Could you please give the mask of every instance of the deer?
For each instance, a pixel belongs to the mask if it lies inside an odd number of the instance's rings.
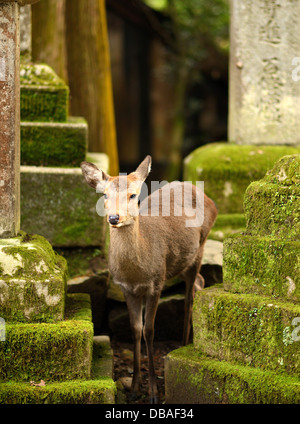
[[[131,397],[136,400],[140,393],[141,373],[140,363],[142,333],[146,344],[149,370],[149,403],[158,403],[158,393],[153,354],[154,324],[159,301],[164,284],[167,280],[179,275],[185,283],[184,320],[182,345],[189,343],[192,320],[192,308],[195,291],[204,289],[205,282],[200,272],[205,242],[217,216],[217,210],[214,202],[204,192],[190,182],[171,182],[155,191],[139,203],[140,190],[151,170],[152,158],[148,155],[140,164],[134,172],[117,176],[110,176],[93,164],[85,161],[80,164],[86,183],[98,192],[103,194],[105,213],[110,233],[110,239],[108,253],[108,266],[114,282],[121,287],[128,309],[133,342],[133,375],[131,387]],[[201,220],[194,225],[186,225],[187,221],[196,218],[197,212],[202,207]],[[191,194],[187,207],[183,207],[183,188]],[[170,203],[169,214],[163,212],[164,198]],[[201,206],[197,200],[197,196],[202,199]],[[143,320],[143,305],[144,307],[144,323]],[[156,209],[156,213],[150,212]]]

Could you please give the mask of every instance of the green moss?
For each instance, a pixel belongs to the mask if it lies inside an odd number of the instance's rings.
[[[300,316],[300,307],[291,303],[275,300],[269,297],[244,294],[236,294],[225,292],[221,289],[207,289],[197,293],[194,302],[193,320],[194,330],[194,343],[196,348],[215,358],[229,361],[233,364],[236,363],[273,371],[280,373],[284,372],[296,376],[300,377],[300,355],[298,342],[293,340],[287,345],[286,340],[286,327],[292,327],[293,319]]]
[[[291,155],[282,157],[279,161],[277,161],[272,169],[268,171],[264,178],[264,181],[272,183],[286,186],[293,185],[300,185],[300,154],[295,155]]]
[[[104,239],[104,218],[99,216],[96,211],[96,204],[99,199],[99,195],[84,182],[80,168],[51,168],[41,167],[31,168],[23,167],[21,173],[21,228],[29,232],[33,231],[41,234],[49,240],[54,247],[73,247],[102,246]]]
[[[21,66],[20,76],[21,92],[20,100],[21,114],[21,121],[28,121],[53,122],[64,122],[67,120],[68,112],[69,89],[66,85],[55,73],[48,65],[40,64],[23,64]]]
[[[93,354],[93,358],[92,375],[93,379],[98,378],[101,376],[104,376],[112,378],[113,376],[113,352],[110,345],[109,336],[94,336]],[[101,358],[101,360],[98,359]]]
[[[67,264],[65,259],[56,254],[47,240],[38,235],[31,235],[21,232],[18,237],[0,240],[0,315],[7,321],[13,321],[28,322],[32,321],[41,322],[49,322],[63,319],[64,314],[67,271]]]
[[[45,86],[43,87],[51,86],[64,87],[65,85],[64,81],[60,78],[57,75],[49,65],[45,64],[31,64],[21,63],[20,68],[20,84],[24,86]]]
[[[225,289],[233,292],[256,293],[294,301],[300,301],[300,288],[297,282],[300,281],[300,256],[299,258],[300,245],[300,241],[283,241],[273,237],[264,237],[244,235],[236,235],[227,238],[224,242],[223,259],[223,279]]]
[[[167,356],[165,365],[166,369],[165,373],[166,387],[166,403],[183,403],[236,404],[296,404],[300,402],[300,383],[298,378],[283,374],[279,375],[273,372],[235,364],[228,362],[215,360],[205,355],[200,351],[194,349],[194,346],[190,345],[179,349],[172,352]]]
[[[300,155],[286,156],[276,163],[273,169],[267,173],[265,177],[259,181],[252,183],[246,190],[244,202],[245,215],[247,220],[247,234],[254,234],[275,236],[284,239],[295,240],[299,240],[300,228]]]
[[[103,257],[102,251],[98,248],[90,247],[83,248],[56,248],[59,254],[66,259],[68,264],[69,278],[82,275],[87,275],[93,268],[93,262],[99,264],[99,269],[107,270],[107,261]]]
[[[197,149],[186,158],[184,162],[184,180],[189,181],[204,181],[204,187],[205,193],[215,201],[220,214],[237,213],[243,213],[243,197],[246,189],[251,182],[262,178],[278,159],[285,155],[300,153],[300,147],[278,146],[266,146],[238,145],[226,143],[212,143]]]
[[[23,324],[19,323],[6,323],[6,340],[0,343],[0,380],[5,381],[9,380],[22,381],[38,381],[42,379],[48,382],[90,377],[93,334],[93,325],[91,321],[91,308],[88,294],[73,294],[67,296],[67,319],[54,323]]]
[[[74,293],[72,294],[68,294],[66,299],[67,299],[66,307],[65,320],[87,321],[92,322],[92,315],[91,306],[90,295],[85,293]]]
[[[223,241],[227,236],[244,231],[246,226],[245,218],[243,214],[218,214],[216,221],[212,229],[209,234],[209,238],[216,240]]]
[[[68,90],[66,87],[50,89],[52,87],[44,88],[35,88],[21,87],[21,120],[33,122],[35,121],[42,122],[66,122],[68,117],[68,99],[69,95]]]
[[[110,404],[114,403],[116,391],[115,384],[111,378],[106,377],[102,377],[96,380],[79,380],[54,383],[50,383],[46,382],[46,386],[40,387],[30,386],[29,381],[28,383],[10,382],[0,384],[0,404]]]
[[[21,122],[21,163],[25,165],[50,166],[79,166],[81,161],[85,160],[87,148],[87,126],[86,122],[83,118],[80,123],[69,119],[67,123],[47,123]]]
[[[218,214],[216,221],[214,225],[214,228],[219,229],[226,227],[230,227],[234,229],[237,229],[245,227],[245,219],[243,214]]]

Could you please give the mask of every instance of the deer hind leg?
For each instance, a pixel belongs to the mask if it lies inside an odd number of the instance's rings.
[[[127,305],[129,313],[130,323],[132,334],[134,349],[134,367],[133,378],[131,388],[132,398],[136,397],[140,392],[140,383],[141,377],[140,364],[141,346],[142,326],[143,328],[142,317],[142,312],[143,298],[133,296],[124,290],[123,292]]]
[[[192,314],[193,302],[195,291],[202,290],[205,284],[204,278],[199,273],[201,267],[201,263],[202,259],[203,249],[201,248],[198,255],[197,259],[191,267],[186,270],[182,276],[183,276],[186,286],[185,296],[184,311],[184,320],[183,335],[182,344],[186,346],[189,342],[190,334],[192,323]]]
[[[203,289],[205,285],[205,281],[203,277],[199,272],[196,276],[196,278],[194,284],[194,296],[196,292],[201,290]]]
[[[153,350],[154,328],[155,317],[156,315],[160,293],[156,293],[152,295],[148,295],[146,299],[145,316],[145,322],[143,330],[144,337],[146,344],[148,357],[149,371],[149,397],[150,403],[155,404],[158,402],[158,393],[156,377],[154,365]]]

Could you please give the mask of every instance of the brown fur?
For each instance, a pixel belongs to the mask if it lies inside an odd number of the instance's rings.
[[[192,306],[194,289],[200,289],[204,287],[204,280],[200,273],[204,244],[217,216],[217,211],[213,201],[204,194],[204,219],[202,225],[197,227],[186,227],[186,220],[192,218],[185,215],[179,216],[174,216],[174,211],[178,201],[175,195],[179,189],[182,193],[183,184],[189,183],[176,183],[170,193],[170,208],[171,216],[162,216],[161,202],[159,209],[159,216],[143,216],[142,211],[151,211],[151,205],[161,199],[163,194],[170,186],[160,189],[155,195],[151,195],[141,203],[139,215],[131,214],[130,210],[137,208],[137,197],[134,203],[130,198],[131,193],[139,193],[141,185],[150,171],[151,157],[147,156],[135,172],[128,176],[110,177],[100,171],[93,165],[86,162],[82,163],[82,169],[88,183],[94,188],[103,183],[103,192],[110,196],[116,196],[114,210],[110,209],[110,201],[106,199],[107,214],[119,214],[120,227],[110,225],[109,268],[115,282],[121,286],[126,300],[129,312],[134,344],[134,373],[132,387],[134,393],[139,392],[140,376],[140,350],[141,336],[143,332],[147,347],[149,364],[149,393],[151,402],[155,402],[157,398],[157,388],[153,360],[153,348],[154,322],[161,291],[166,280],[180,274],[186,282],[185,313],[183,340],[183,344],[187,344],[189,339],[191,324]],[[197,188],[193,186],[193,201],[191,206],[195,209]],[[143,327],[142,314],[142,306],[145,299],[145,322]],[[128,208],[124,208],[124,203],[128,202]]]

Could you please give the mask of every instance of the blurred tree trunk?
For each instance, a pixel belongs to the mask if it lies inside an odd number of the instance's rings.
[[[32,5],[32,60],[35,62],[41,62],[46,63],[53,68],[58,75],[65,81],[68,82],[66,61],[65,30],[65,21],[64,17],[65,9],[65,0],[44,0]]]
[[[170,148],[170,163],[167,170],[168,177],[170,180],[179,179],[182,165],[182,149],[184,140],[185,126],[185,106],[186,92],[188,81],[188,74],[186,68],[180,67],[176,70],[174,78],[175,79],[174,90],[174,102],[173,117],[174,121],[171,135]]]
[[[110,172],[113,176],[118,174],[118,159],[112,85],[106,15],[105,0],[66,0],[66,11],[65,15],[66,29],[67,63],[71,96],[70,105],[72,115],[83,116],[87,119],[89,126],[89,152],[105,152],[110,158]]]

